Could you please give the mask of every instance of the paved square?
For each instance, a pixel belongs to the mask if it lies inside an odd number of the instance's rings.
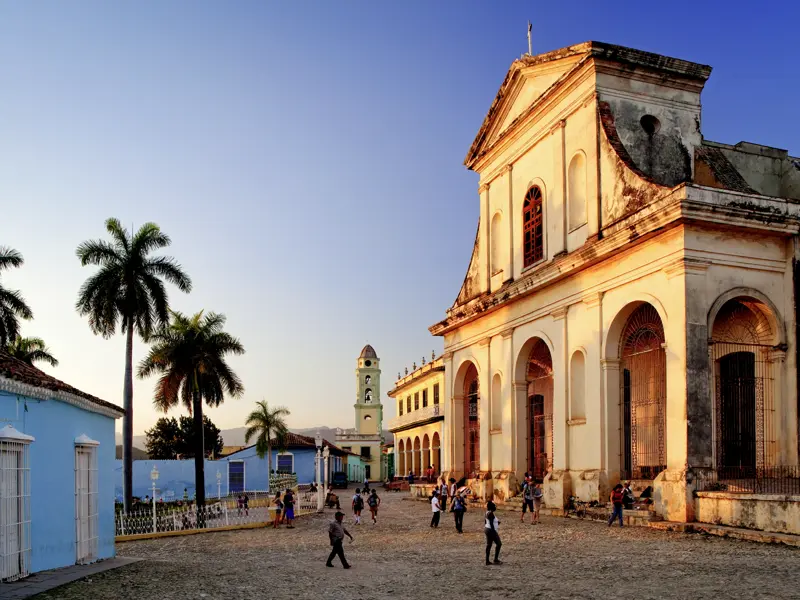
[[[41,595],[37,599],[179,599],[324,598],[347,600],[395,597],[422,598],[528,599],[533,598],[735,598],[797,598],[800,594],[800,549],[689,534],[667,533],[641,528],[609,528],[600,523],[544,516],[542,525],[519,524],[519,513],[500,513],[504,565],[487,567],[483,565],[484,539],[481,511],[473,509],[465,516],[465,534],[456,534],[451,514],[444,515],[439,530],[430,529],[430,509],[425,503],[401,500],[400,494],[384,493],[378,524],[373,526],[365,516],[365,523],[354,527],[349,515],[345,522],[356,541],[344,547],[353,568],[348,571],[323,566],[328,553],[327,525],[332,513],[300,519],[295,530],[252,530],[178,537],[119,544],[119,555],[148,559]]]

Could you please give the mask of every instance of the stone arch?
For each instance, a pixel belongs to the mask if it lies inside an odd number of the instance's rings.
[[[538,330],[531,333],[529,337],[521,347],[516,356],[514,371],[514,382],[526,382],[528,366],[528,360],[532,349],[538,340],[540,340],[545,343],[552,357],[555,355],[555,346],[548,336],[543,332]]]
[[[776,379],[780,378],[782,360],[776,358],[782,356],[782,323],[774,307],[764,295],[755,290],[740,288],[724,293],[712,306],[709,315],[712,320],[709,325],[715,443],[714,454],[719,478],[752,478],[758,469],[775,466],[778,460],[778,434],[780,418],[776,409]]]
[[[415,476],[419,477],[422,473],[421,458],[421,442],[418,436],[414,438],[413,453],[413,469]]]
[[[406,475],[413,470],[413,447],[411,438],[410,437],[406,439],[406,467],[407,471]],[[413,474],[418,475],[416,472]]]
[[[620,358],[620,342],[623,331],[629,317],[639,306],[646,303],[651,305],[657,312],[661,320],[664,325],[668,322],[667,313],[662,303],[656,297],[646,293],[633,294],[628,303],[621,308],[614,317],[606,332],[603,347],[603,358],[612,360]]]
[[[423,471],[427,470],[429,466],[432,466],[431,454],[430,441],[429,435],[427,433],[423,436],[422,447],[422,467]]]
[[[786,343],[786,333],[783,320],[775,304],[763,293],[753,288],[743,287],[737,287],[719,295],[710,308],[708,314],[708,327],[709,337],[713,336],[714,325],[720,311],[729,301],[740,299],[745,301],[754,306],[768,323],[774,336],[768,343],[775,345],[781,345]]]
[[[398,463],[397,472],[403,477],[407,472],[406,468],[405,453],[405,445],[402,439],[398,443],[398,453],[397,451]]]
[[[439,433],[435,432],[432,439],[432,463],[434,468],[434,472],[438,475],[441,471],[441,443]]]
[[[452,452],[450,468],[455,472],[460,471],[467,477],[471,474],[472,458],[468,456],[470,451],[480,452],[480,412],[474,413],[471,419],[469,415],[469,400],[465,391],[468,386],[467,376],[473,378],[477,372],[479,382],[480,372],[480,366],[473,356],[467,355],[462,358],[455,370],[452,391],[452,419],[447,425],[450,437],[449,446]]]

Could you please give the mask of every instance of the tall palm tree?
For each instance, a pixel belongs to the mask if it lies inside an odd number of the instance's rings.
[[[19,319],[29,320],[33,318],[33,313],[22,297],[19,291],[7,289],[0,284],[0,348],[5,348],[9,342],[19,336]],[[7,269],[20,267],[24,261],[22,255],[17,251],[8,247],[0,246],[0,272]]]
[[[181,403],[193,416],[196,431],[203,431],[203,401],[212,408],[222,403],[226,393],[232,397],[240,397],[244,391],[244,385],[225,360],[227,355],[242,355],[245,351],[240,341],[223,330],[226,319],[223,315],[211,312],[206,315],[201,311],[190,317],[176,311],[170,311],[172,315],[171,323],[167,328],[153,335],[150,352],[139,365],[138,376],[144,378],[154,374],[160,374],[155,390],[154,406],[164,412]],[[203,506],[205,502],[204,457],[202,436],[196,436],[195,464],[196,501],[198,506]]]
[[[246,421],[245,443],[249,444],[251,438],[256,437],[256,454],[263,459],[266,453],[268,464],[268,474],[272,473],[271,456],[273,444],[280,449],[285,448],[288,429],[283,417],[288,416],[291,411],[281,406],[270,409],[265,399],[256,403],[257,408],[251,412]]]
[[[37,362],[44,362],[54,367],[58,366],[59,362],[50,352],[42,338],[34,337],[16,337],[6,348],[7,352],[12,356],[32,366]]]
[[[79,292],[76,309],[83,316],[88,316],[90,327],[94,333],[109,338],[116,333],[118,323],[122,333],[126,334],[126,347],[123,400],[125,414],[123,418],[123,473],[124,507],[126,512],[130,510],[132,501],[133,373],[132,359],[134,331],[146,342],[155,330],[166,325],[169,319],[167,294],[164,281],[170,282],[184,292],[191,291],[191,280],[173,258],[164,256],[152,256],[152,252],[170,245],[171,239],[154,223],[146,223],[134,233],[124,228],[118,219],[110,218],[104,223],[112,241],[92,240],[81,243],[75,251],[83,266],[96,265],[101,268],[85,281]]]

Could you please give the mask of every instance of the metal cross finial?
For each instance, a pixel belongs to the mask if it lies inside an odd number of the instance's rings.
[[[528,38],[528,55],[532,55],[532,41],[531,39],[532,25],[530,21],[528,21],[527,40]]]

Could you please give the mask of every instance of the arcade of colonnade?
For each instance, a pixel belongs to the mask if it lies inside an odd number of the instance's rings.
[[[418,480],[424,475],[428,466],[432,466],[437,477],[441,472],[441,437],[438,431],[429,432],[421,431],[417,428],[412,435],[404,437],[402,433],[397,433],[396,464],[396,471],[398,475],[406,476],[411,471]]]
[[[544,483],[546,503],[561,506],[571,493],[588,500],[605,498],[611,486],[621,479],[633,479],[654,485],[657,512],[677,520],[690,519],[686,469],[744,470],[797,463],[796,362],[788,352],[786,327],[775,302],[751,287],[731,289],[705,304],[701,296],[686,304],[680,288],[659,298],[643,291],[633,294],[614,290],[584,298],[581,302],[555,309],[531,322],[479,337],[477,342],[454,349],[446,347],[445,434],[443,465],[450,476],[466,476],[479,494],[502,499],[517,492],[520,479],[526,471]],[[700,283],[687,277],[686,286]]]

